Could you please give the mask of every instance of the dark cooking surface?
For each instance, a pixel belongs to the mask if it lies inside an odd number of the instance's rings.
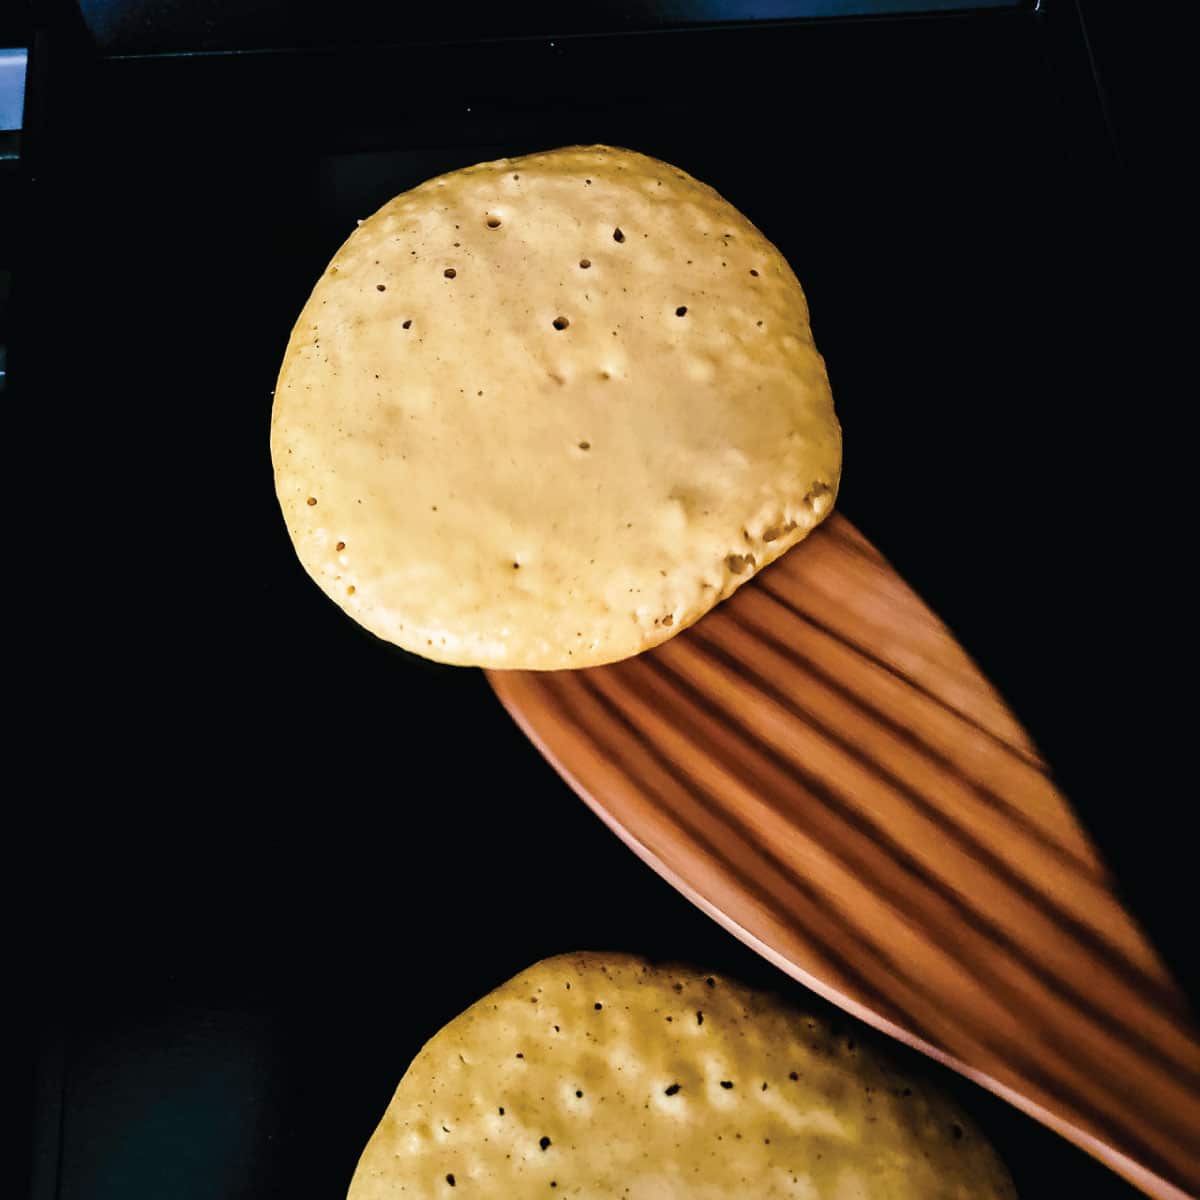
[[[1194,965],[1145,829],[1128,821],[1125,747],[1141,726],[1113,697],[1140,681],[1137,638],[1108,638],[1099,675],[1092,622],[1110,629],[1131,608],[1132,584],[1104,569],[1106,551],[1135,532],[1136,505],[1100,504],[1128,437],[1098,415],[1132,372],[1112,295],[1124,272],[1118,203],[1084,61],[1061,5],[1046,12],[627,39],[260,58],[119,62],[84,71],[62,50],[46,64],[49,99],[39,141],[24,363],[13,353],[13,385],[40,431],[27,445],[43,480],[68,481],[74,501],[61,513],[46,499],[53,555],[40,596],[55,624],[55,652],[27,700],[58,738],[38,762],[40,791],[25,844],[43,886],[19,937],[37,1076],[35,1198],[338,1196],[403,1067],[424,1038],[481,992],[544,954],[584,946],[686,957],[789,987],[638,863],[589,814],[509,724],[479,674],[416,662],[357,631],[302,575],[274,504],[266,437],[271,387],[289,328],[315,277],[356,218],[429,174],[490,157],[578,141],[621,143],[675,161],[717,187],[779,243],[804,281],[846,432],[843,507],[957,631],[1039,740],[1177,966]],[[1009,1158],[1024,1196],[1128,1197],[1131,1189],[997,1100],[960,1088]]]

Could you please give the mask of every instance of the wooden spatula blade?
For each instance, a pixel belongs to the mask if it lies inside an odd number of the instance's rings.
[[[732,932],[796,978],[857,1016],[978,1081],[1074,1141],[1154,1197],[1183,1197],[1200,1189],[1200,1042],[1184,1001],[1155,952],[1115,895],[1103,864],[1020,724],[946,628],[848,520],[836,516],[693,627],[653,651],[611,666],[563,672],[490,672],[492,686],[515,719],[589,806],[652,867]]]

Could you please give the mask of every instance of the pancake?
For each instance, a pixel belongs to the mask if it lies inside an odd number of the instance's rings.
[[[549,959],[525,971],[472,1006],[433,1037],[411,1064],[359,1162],[348,1200],[390,1200],[476,1196],[510,1200],[551,1197],[650,1200],[1010,1200],[1016,1195],[1002,1162],[971,1122],[938,1092],[899,1073],[868,1047],[763,993],[684,967],[656,966],[626,955],[578,953]]]
[[[378,637],[440,662],[498,668],[550,669],[594,665],[633,655],[681,631],[810,531],[831,510],[840,477],[841,440],[824,363],[813,343],[803,289],[777,248],[715,191],[673,166],[625,149],[574,147],[477,165],[436,178],[391,200],[351,233],[315,286],[290,338],[275,392],[271,436],[277,495],[303,568],[337,605]]]

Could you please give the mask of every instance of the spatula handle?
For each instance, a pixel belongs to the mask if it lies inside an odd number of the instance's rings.
[[[1200,1041],[1185,1002],[1157,955],[1118,899],[1103,864],[1024,731],[946,628],[850,523],[838,515],[693,627],[653,651],[611,666],[568,672],[493,672],[490,681],[512,715],[573,788],[646,862],[743,941],[829,1000],[999,1094],[1096,1156],[1152,1196],[1180,1198],[1200,1191]]]

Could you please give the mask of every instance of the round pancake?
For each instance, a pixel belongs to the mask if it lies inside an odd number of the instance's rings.
[[[841,440],[824,363],[813,344],[805,295],[785,259],[750,222],[710,188],[670,165],[623,149],[572,148],[473,166],[430,181],[389,201],[350,235],[316,285],[291,335],[275,392],[271,444],[279,502],[302,565],[332,600],[378,637],[441,662],[503,668],[549,669],[600,664],[638,653],[689,625],[807,533],[831,510],[840,477]]]
[[[1015,1190],[1004,1166],[976,1128],[944,1096],[899,1073],[858,1042],[764,994],[692,969],[654,966],[631,956],[584,953],[546,959],[500,987],[444,1027],[414,1059],[362,1155],[349,1190],[349,1200],[392,1200],[473,1196],[511,1199],[561,1197],[654,1200],[1013,1200]]]

